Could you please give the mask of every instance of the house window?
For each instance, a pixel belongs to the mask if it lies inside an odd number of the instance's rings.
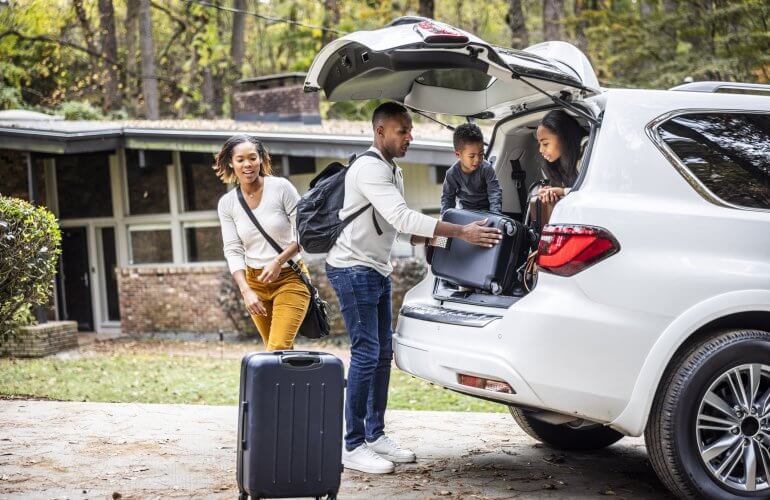
[[[145,226],[129,227],[130,253],[130,264],[167,263],[172,262],[173,258],[171,230],[167,227]]]
[[[167,168],[172,162],[171,152],[166,151],[138,150],[126,149],[126,163],[128,194],[128,210],[130,215],[139,215],[165,213],[169,213],[169,199],[167,175]]]
[[[183,195],[183,207],[184,211],[216,210],[219,198],[227,192],[227,185],[221,182],[212,168],[214,164],[213,154],[207,153],[192,153],[182,152],[181,156]]]
[[[770,114],[727,112],[689,113],[672,118],[658,127],[660,137],[681,161],[689,172],[717,197],[731,204],[749,208],[770,209]]]
[[[314,157],[306,156],[289,156],[289,175],[314,174],[316,169]]]
[[[29,201],[28,172],[26,155],[21,152],[9,150],[0,150],[0,172],[3,172],[0,176],[0,194],[10,197],[19,198]]]
[[[117,261],[115,238],[115,229],[111,227],[106,227],[101,229],[102,254],[104,273],[104,286],[106,294],[106,305],[107,319],[110,321],[120,321],[119,297],[116,270],[118,266]]]
[[[448,166],[433,166],[432,171],[434,184],[443,184],[446,174],[450,167]]]
[[[64,155],[55,157],[59,215],[60,219],[76,218],[109,217],[113,216],[110,182],[109,157],[106,153],[77,155]]]
[[[217,225],[203,226],[205,225],[191,225],[184,228],[185,239],[187,258],[187,262],[203,262],[220,261],[224,260],[223,246],[220,227]]]

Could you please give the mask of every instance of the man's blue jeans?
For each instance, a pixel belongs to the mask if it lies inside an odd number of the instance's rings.
[[[393,356],[392,343],[391,279],[366,266],[356,266],[348,268],[337,268],[326,265],[327,276],[339,299],[341,310],[351,343],[351,359],[348,372],[345,411],[346,426],[345,443],[349,452],[367,441],[372,443],[384,434],[384,414],[386,409],[391,366]]]

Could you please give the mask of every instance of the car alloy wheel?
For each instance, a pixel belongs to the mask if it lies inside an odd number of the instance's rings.
[[[702,397],[697,415],[696,436],[701,459],[709,472],[725,487],[743,492],[770,491],[770,365],[756,363],[740,365],[729,369],[718,376]]]

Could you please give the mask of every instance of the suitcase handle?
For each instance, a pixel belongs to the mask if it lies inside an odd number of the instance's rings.
[[[281,362],[289,365],[293,368],[301,369],[305,369],[313,367],[317,365],[321,364],[321,360],[318,356],[310,355],[298,354],[293,355],[281,355]]]
[[[248,450],[248,443],[246,438],[247,432],[246,425],[247,419],[248,405],[248,401],[242,401],[241,424],[241,446],[242,450]]]

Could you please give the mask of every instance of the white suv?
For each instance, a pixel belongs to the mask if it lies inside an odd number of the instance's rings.
[[[508,405],[515,420],[530,435],[557,448],[589,450],[608,446],[623,437],[645,435],[652,464],[665,485],[680,497],[770,497],[770,91],[767,86],[708,82],[685,85],[668,91],[601,89],[589,61],[577,48],[562,42],[541,43],[522,51],[494,47],[468,33],[428,20],[404,17],[377,31],[352,33],[325,46],[314,60],[305,84],[308,91],[323,89],[330,100],[388,98],[420,111],[496,120],[487,156],[493,161],[504,192],[504,212],[521,221],[527,185],[542,178],[534,129],[549,109],[566,109],[591,132],[575,188],[558,203],[540,242],[540,273],[536,288],[528,294],[493,295],[454,287],[430,274],[406,295],[394,335],[395,362],[403,371],[453,390]]]

